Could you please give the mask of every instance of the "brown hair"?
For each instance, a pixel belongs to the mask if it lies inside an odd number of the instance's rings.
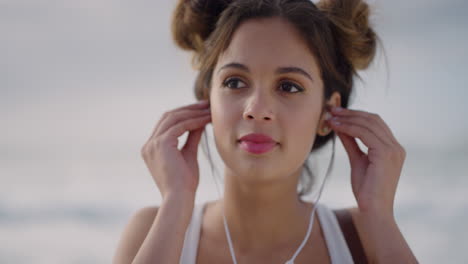
[[[369,6],[363,0],[321,0],[316,6],[311,0],[179,0],[175,10],[172,22],[172,29],[173,37],[177,45],[184,49],[194,51],[192,64],[199,71],[194,87],[195,95],[198,100],[209,98],[212,74],[218,58],[221,53],[226,50],[237,27],[243,22],[250,19],[260,18],[281,17],[288,21],[297,29],[310,48],[318,63],[324,85],[323,112],[325,108],[324,102],[336,91],[340,93],[342,107],[347,107],[353,86],[353,76],[358,76],[356,70],[366,69],[372,61],[375,55],[378,37],[369,24]],[[313,181],[312,172],[306,163],[305,168],[310,177],[303,178],[302,188],[298,195],[302,195],[310,191]],[[333,131],[325,136],[317,135],[311,152],[320,148],[331,139],[336,139]]]

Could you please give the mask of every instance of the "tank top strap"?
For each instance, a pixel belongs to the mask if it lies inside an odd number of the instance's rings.
[[[347,245],[343,234],[337,220],[335,215],[326,205],[319,203],[317,206],[317,212],[319,221],[322,228],[331,261],[331,263],[350,264],[354,263],[351,254]]]
[[[202,224],[204,207],[206,202],[198,204],[197,203],[194,207],[191,220],[187,228],[185,235],[184,242],[180,259],[180,264],[192,264],[196,263],[196,260],[201,229]]]
[[[335,215],[326,205],[319,203],[317,206],[317,215],[321,225],[323,232],[330,257],[331,263],[350,264],[354,263],[348,247],[342,233]],[[196,204],[193,211],[191,221],[187,228],[185,235],[180,261],[179,264],[192,264],[196,263],[196,260],[201,229],[204,209],[206,202],[202,203]]]

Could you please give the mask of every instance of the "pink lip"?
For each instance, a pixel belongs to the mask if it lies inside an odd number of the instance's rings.
[[[272,138],[266,135],[262,134],[256,134],[252,133],[254,134],[249,134],[240,138],[239,140],[241,149],[242,149],[251,153],[256,154],[260,154],[265,153],[273,149],[277,144],[277,142],[272,139]]]

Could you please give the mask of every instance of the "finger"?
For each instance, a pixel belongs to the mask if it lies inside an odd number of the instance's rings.
[[[357,115],[355,116],[336,116],[331,119],[332,122],[334,120],[343,123],[350,123],[358,125],[362,127],[366,127],[367,128],[378,138],[387,145],[392,145],[393,143],[388,134],[377,124],[373,121],[369,119],[362,116]]]
[[[362,156],[367,154],[362,151],[354,138],[350,136],[340,132],[336,133],[342,142],[346,152],[347,152],[349,159],[350,163],[352,164],[356,161]]]
[[[373,149],[382,149],[386,147],[385,143],[376,137],[367,127],[363,127],[353,123],[338,123],[330,120],[329,124],[333,130],[349,135],[349,136],[359,138],[368,148]]]
[[[376,125],[380,126],[392,141],[396,142],[396,140],[393,134],[388,126],[382,119],[379,115],[359,110],[348,109],[344,108],[331,108],[331,113],[335,116],[360,116],[369,120],[369,122],[375,123]]]
[[[390,135],[388,136],[393,136],[390,129],[389,128],[383,120],[378,115],[364,111],[351,109],[341,108],[332,108],[331,114],[338,116],[361,116],[373,121],[374,122],[380,126]]]
[[[202,109],[208,107],[210,102],[207,100],[202,100],[195,103],[188,105],[173,109],[171,112],[174,112],[187,109],[192,109],[190,110],[198,109]]]
[[[166,131],[162,136],[166,136],[174,138],[177,138],[187,131],[190,131],[195,130],[201,128],[205,125],[211,121],[211,115],[207,115],[209,116],[204,116],[191,119],[183,121],[173,126]]]
[[[171,114],[166,116],[163,120],[160,121],[160,124],[155,133],[155,138],[159,135],[164,133],[168,129],[176,124],[185,120],[191,119],[208,115],[212,115],[209,108],[203,108],[205,109],[189,110],[180,110]]]
[[[156,133],[156,131],[158,131],[161,124],[166,118],[170,116],[175,112],[177,112],[183,110],[199,110],[204,109],[208,107],[210,102],[207,100],[203,100],[196,103],[177,108],[167,112],[163,114],[159,121],[154,128],[149,139],[153,138]]]
[[[192,154],[195,159],[197,158],[198,148],[199,143],[205,126],[202,126],[204,127],[194,130],[190,131],[189,135],[185,144],[183,148],[182,147],[182,152],[186,153],[190,156],[192,156]]]

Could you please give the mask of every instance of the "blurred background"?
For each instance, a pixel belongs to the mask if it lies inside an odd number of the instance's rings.
[[[194,102],[192,87],[196,72],[190,67],[190,54],[176,48],[172,41],[169,22],[176,1],[112,0],[0,0],[0,184],[0,263],[110,263],[122,231],[130,216],[141,207],[158,205],[162,199],[140,155],[140,150],[162,114],[170,109]],[[468,219],[468,204],[466,198],[468,179],[468,110],[467,101],[468,51],[468,2],[463,0],[403,0],[385,1],[370,1],[374,8],[373,23],[384,44],[387,60],[380,52],[369,70],[361,72],[364,82],[358,82],[350,107],[379,114],[384,119],[407,152],[395,204],[397,221],[408,242],[421,263],[463,263],[468,259],[466,248],[468,232],[464,225]],[[331,207],[351,206],[355,204],[349,181],[350,170],[345,150],[337,140],[335,165],[321,200]],[[213,178],[204,156],[200,153],[201,181],[197,195],[197,203],[218,198]],[[331,144],[311,158],[317,173],[323,178],[330,156]],[[218,168],[222,171],[218,156]]]

